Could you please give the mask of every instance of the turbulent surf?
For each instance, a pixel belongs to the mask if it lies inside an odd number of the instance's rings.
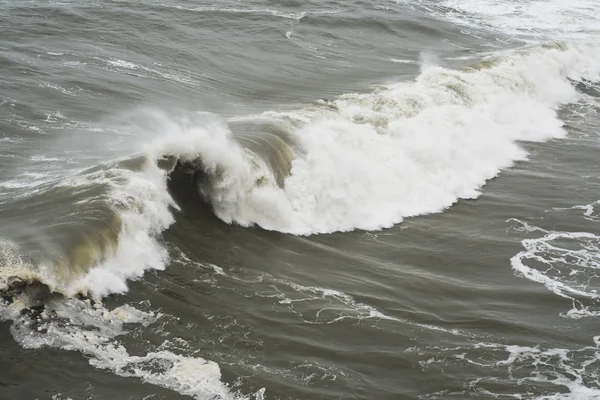
[[[140,111],[148,124],[136,129],[152,129],[155,139],[142,145],[142,154],[77,171],[62,181],[42,184],[28,196],[34,198],[69,190],[75,206],[80,206],[86,214],[70,242],[58,244],[60,253],[54,259],[10,273],[8,279],[44,282],[51,290],[70,296],[80,293],[98,298],[127,290],[126,280],[139,278],[145,269],[163,269],[167,255],[158,237],[173,221],[171,213],[183,212],[169,195],[168,182],[193,186],[198,193],[198,207],[208,207],[224,222],[301,235],[357,230],[377,230],[402,222],[403,218],[443,211],[460,199],[476,199],[484,183],[515,162],[528,158],[519,141],[541,141],[566,135],[556,114],[560,105],[577,102],[581,97],[572,83],[598,79],[600,56],[597,47],[554,45],[524,49],[500,59],[495,58],[456,70],[426,64],[415,81],[390,85],[372,93],[343,95],[331,100],[320,100],[298,111],[268,111],[258,115],[225,119],[216,115],[200,114],[173,118],[159,111]],[[81,196],[83,191],[97,191],[97,197]],[[15,246],[8,246],[6,251],[13,255]]]

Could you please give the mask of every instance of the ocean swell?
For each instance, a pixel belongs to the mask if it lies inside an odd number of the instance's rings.
[[[69,297],[79,293],[99,299],[109,294],[127,291],[127,280],[141,277],[146,269],[163,269],[169,256],[161,242],[161,232],[173,223],[173,212],[181,211],[169,193],[176,185],[185,185],[198,194],[198,207],[209,207],[223,222],[299,235],[323,234],[357,229],[378,230],[401,222],[404,218],[443,211],[460,199],[476,199],[485,182],[527,155],[519,141],[541,141],[566,135],[556,112],[562,104],[583,100],[575,87],[580,82],[598,82],[600,67],[600,53],[597,46],[571,45],[552,45],[525,49],[457,71],[425,64],[415,81],[398,83],[373,93],[345,95],[292,112],[268,112],[252,116],[225,119],[205,114],[174,118],[158,113],[144,115],[143,129],[152,130],[155,138],[141,147],[137,155],[77,172],[54,186],[80,194],[100,186],[104,188],[99,195],[79,199],[77,204],[101,205],[107,212],[95,219],[104,225],[99,234],[77,234],[77,240],[66,243],[58,258],[31,262],[13,244],[1,246],[5,255],[0,279],[5,288],[20,283],[42,282],[48,288]]]

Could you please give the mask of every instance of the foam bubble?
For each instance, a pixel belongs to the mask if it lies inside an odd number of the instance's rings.
[[[7,290],[16,279],[25,282],[31,282],[39,278],[33,265],[21,255],[19,247],[14,243],[0,237],[0,291]]]
[[[578,205],[568,208],[554,208],[548,211],[557,212],[568,210],[582,210],[583,212],[582,216],[585,219],[592,222],[600,222],[600,201],[596,201],[588,204],[582,205]]]
[[[600,266],[600,236],[590,232],[574,232],[549,230],[515,219],[510,219],[516,225],[514,230],[538,237],[522,239],[522,244],[525,249],[511,258],[512,267],[519,276],[542,284],[553,293],[570,301],[574,307],[562,315],[569,318],[600,317],[600,282],[597,277]],[[600,398],[600,386],[597,379],[597,366],[600,361],[599,337],[593,337],[594,346],[577,349],[547,348],[541,345],[533,347],[527,346],[491,344],[490,355],[485,359],[492,359],[497,352],[506,352],[505,360],[494,363],[487,362],[484,367],[506,366],[509,379],[537,384],[540,388],[557,387],[563,389],[545,393],[536,397],[540,399],[593,399]],[[567,212],[578,211],[579,217],[592,222],[598,222],[596,208],[598,201],[583,205],[578,205],[568,208],[554,208],[547,212]],[[484,381],[502,380],[495,378],[481,378],[471,385],[479,388]],[[458,352],[461,358],[467,360],[471,359],[471,350],[462,350]],[[495,392],[485,392],[495,397]],[[514,398],[522,398],[520,393]]]

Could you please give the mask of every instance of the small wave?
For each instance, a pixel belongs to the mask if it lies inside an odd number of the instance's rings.
[[[387,315],[373,307],[357,301],[350,295],[334,289],[312,286],[305,286],[283,279],[277,278],[265,273],[245,275],[240,276],[230,272],[225,272],[223,268],[213,264],[208,264],[201,267],[214,271],[215,279],[225,279],[252,284],[252,293],[244,294],[269,299],[280,306],[288,308],[290,312],[296,315],[308,324],[331,324],[347,320],[354,320],[359,321],[368,319],[393,321],[404,323],[408,321]],[[269,289],[259,291],[255,290],[257,283],[265,284]]]
[[[73,205],[66,225],[72,224],[76,236],[64,242],[56,242],[51,247],[56,254],[50,253],[35,261],[29,261],[27,256],[16,245],[9,242],[0,243],[0,250],[5,252],[7,259],[0,258],[1,274],[6,282],[35,281],[44,284],[52,292],[57,292],[69,297],[79,294],[88,295],[98,299],[112,293],[121,293],[127,290],[127,280],[139,278],[148,269],[163,269],[167,260],[167,253],[158,240],[160,233],[170,225],[173,219],[170,209],[174,205],[167,191],[165,173],[153,162],[144,162],[143,156],[137,163],[135,159],[110,163],[81,171],[51,183],[45,182],[40,186],[25,192],[34,203],[39,196],[43,198],[59,196]],[[12,267],[16,259],[23,267],[16,271]],[[60,216],[56,215],[51,224],[62,224]]]
[[[120,59],[106,59],[96,58],[100,61],[112,68],[119,70],[138,71],[142,71],[154,76],[165,80],[182,84],[190,85],[196,84],[198,81],[191,76],[174,74],[173,71],[166,72],[162,72],[157,69],[152,68],[129,61]]]

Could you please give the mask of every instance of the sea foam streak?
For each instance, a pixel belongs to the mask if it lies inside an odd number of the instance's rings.
[[[108,370],[120,376],[138,378],[145,382],[173,390],[196,399],[262,400],[264,390],[260,390],[251,396],[246,396],[233,393],[227,385],[221,382],[221,374],[219,366],[214,362],[190,355],[179,355],[163,348],[165,343],[158,347],[149,342],[145,342],[145,347],[151,349],[144,355],[131,355],[119,338],[130,333],[128,326],[140,324],[146,326],[153,324],[162,315],[152,312],[145,312],[128,305],[109,310],[98,304],[92,306],[89,301],[56,299],[47,302],[41,313],[23,313],[17,302],[7,306],[0,298],[0,320],[9,319],[13,321],[11,332],[16,341],[26,348],[37,348],[48,346],[71,351],[77,351],[85,355],[93,367]]]
[[[541,283],[551,292],[572,302],[572,309],[565,313],[564,317],[575,318],[596,317],[600,316],[600,282],[598,278],[598,271],[600,267],[600,238],[597,234],[597,229],[586,231],[576,232],[547,230],[516,219],[510,221],[520,224],[514,229],[532,234],[539,237],[523,239],[522,244],[525,249],[511,258],[511,263],[514,270],[518,275],[535,282]],[[575,206],[570,209],[553,209],[552,212],[581,211],[580,217],[594,224],[598,222],[598,213],[595,207],[600,203],[598,201],[588,204]]]
[[[471,373],[478,377],[465,384],[461,390],[444,390],[424,396],[427,399],[463,399],[467,398],[490,399],[507,398],[548,400],[552,399],[585,400],[600,398],[600,391],[597,380],[596,367],[600,358],[599,337],[594,337],[588,346],[573,349],[555,348],[542,344],[535,346],[524,346],[485,342],[472,343],[457,346],[440,344],[421,348],[408,348],[407,352],[416,354],[422,359],[418,363],[421,369],[434,371],[459,370],[466,374]],[[539,393],[531,388],[539,388]]]
[[[424,369],[459,369],[468,375],[471,370],[476,378],[464,385],[465,390],[453,391],[445,390],[432,394],[425,398],[466,398],[567,399],[600,399],[600,384],[597,373],[600,360],[600,336],[594,336],[586,346],[556,347],[548,343],[538,343],[525,345],[496,343],[485,341],[460,345],[438,345],[408,349],[421,357],[420,366]],[[597,272],[600,267],[600,237],[595,233],[598,214],[598,201],[589,204],[553,209],[547,212],[577,212],[580,218],[589,221],[594,229],[589,232],[573,232],[548,230],[517,219],[510,219],[515,230],[534,237],[521,240],[524,250],[511,258],[512,267],[517,275],[544,285],[549,291],[571,302],[573,308],[561,314],[565,318],[581,319],[600,316]],[[514,390],[505,388],[506,383],[510,383]]]

